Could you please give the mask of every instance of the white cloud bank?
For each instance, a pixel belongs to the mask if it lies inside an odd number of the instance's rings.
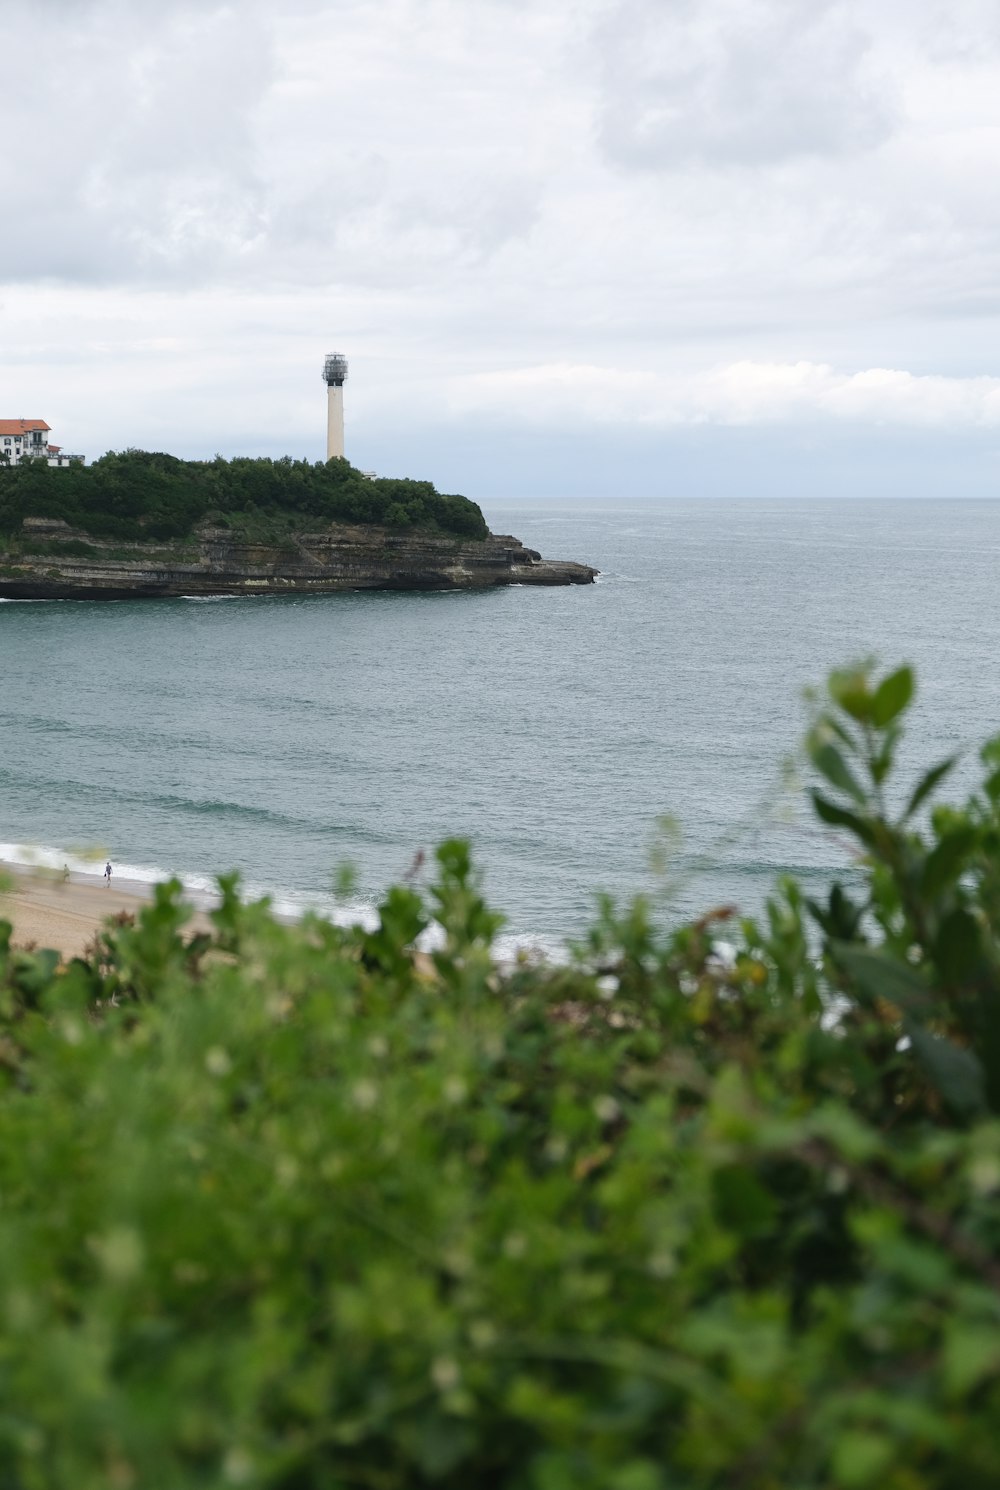
[[[619,0],[600,22],[604,95],[601,138],[611,155],[625,164],[658,170],[693,163],[749,165],[799,157],[853,154],[881,145],[895,131],[897,102],[895,85],[878,61],[874,34],[862,9],[832,0],[676,0],[654,7],[641,0]]]
[[[590,365],[555,364],[473,376],[457,381],[449,392],[453,411],[542,424],[632,424],[661,428],[705,424],[744,426],[820,420],[950,430],[1000,428],[1000,377],[958,377],[923,375],[887,368],[873,368],[851,373],[837,371],[829,364],[757,362],[744,360],[686,375],[663,375]]]

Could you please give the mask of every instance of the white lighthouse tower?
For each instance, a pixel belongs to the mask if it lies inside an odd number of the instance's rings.
[[[328,389],[328,413],[327,460],[334,458],[343,459],[345,454],[344,437],[343,385],[347,377],[348,367],[346,358],[342,354],[332,353],[324,359],[323,377]]]

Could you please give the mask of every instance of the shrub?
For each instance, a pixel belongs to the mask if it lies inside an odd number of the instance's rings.
[[[375,930],[276,922],[266,903],[245,905],[228,877],[208,936],[188,936],[178,884],[162,885],[135,925],[107,926],[89,957],[61,967],[54,953],[3,950],[0,1125],[0,1482],[11,1487],[212,1486],[664,1490],[746,1486],[985,1490],[1000,1477],[1000,1141],[997,1024],[1000,745],[986,746],[984,783],[964,807],[927,807],[947,768],[942,765],[897,800],[892,763],[913,680],[905,668],[877,683],[867,669],[835,677],[811,735],[819,815],[858,842],[860,891],[835,882],[823,904],[810,904],[792,879],[778,885],[763,921],[734,923],[723,910],[663,933],[642,901],[620,912],[607,901],[570,965],[496,968],[490,946],[501,920],[484,902],[464,844],[441,845],[433,887],[390,889]],[[412,946],[432,917],[443,930],[440,949],[423,957]]]

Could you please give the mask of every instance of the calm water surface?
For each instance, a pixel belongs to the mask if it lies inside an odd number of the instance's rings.
[[[911,659],[920,669],[920,706],[908,749],[914,766],[1000,728],[1000,502],[750,502],[622,503],[601,508],[486,506],[489,523],[553,557],[588,561],[603,570],[595,587],[463,594],[380,594],[164,602],[9,604],[0,605],[0,856],[31,842],[64,854],[76,845],[102,844],[124,876],[178,872],[195,885],[219,869],[240,868],[249,884],[293,904],[324,903],[335,867],[348,860],[358,868],[359,900],[367,905],[424,850],[451,833],[472,838],[491,900],[507,912],[514,935],[550,943],[582,931],[599,887],[623,896],[660,884],[648,864],[658,816],[671,813],[684,828],[671,910],[695,911],[724,898],[756,911],[776,873],[791,868],[818,882],[845,857],[844,846],[781,797],[782,766],[803,733],[802,689],[833,666],[874,650],[887,662]]]

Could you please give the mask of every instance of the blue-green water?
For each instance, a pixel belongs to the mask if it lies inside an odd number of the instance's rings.
[[[324,903],[335,867],[348,860],[358,868],[358,901],[371,907],[384,885],[408,870],[415,853],[454,833],[472,838],[491,900],[507,912],[517,938],[556,942],[584,928],[598,887],[622,896],[658,885],[647,858],[659,814],[673,813],[685,829],[674,909],[697,910],[724,898],[756,911],[777,871],[793,868],[812,879],[845,860],[843,844],[800,814],[769,806],[755,832],[747,826],[774,797],[805,720],[800,691],[832,665],[871,651],[919,666],[921,703],[910,754],[928,760],[1000,727],[1000,504],[989,502],[680,502],[645,505],[623,501],[603,508],[488,506],[492,529],[516,534],[549,557],[581,559],[603,570],[593,588],[507,589],[481,594],[382,594],[162,602],[0,605],[0,856],[15,857],[17,844],[46,845],[61,861],[69,846],[102,844],[124,878],[176,872],[196,886],[217,870],[239,868],[253,889],[274,891],[285,904]]]

